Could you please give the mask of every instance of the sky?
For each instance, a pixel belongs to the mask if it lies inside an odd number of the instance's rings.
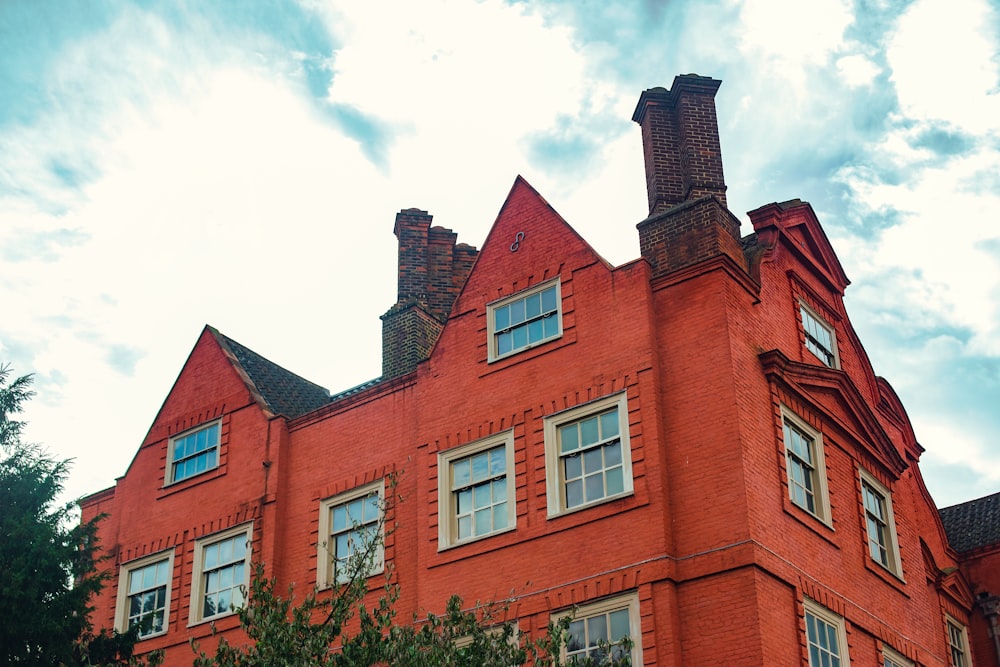
[[[337,392],[380,375],[381,315],[395,302],[396,250],[392,221],[400,208],[423,208],[467,243],[480,247],[518,173],[528,180],[594,248],[615,265],[639,257],[635,224],[647,215],[640,132],[630,118],[641,91],[690,72],[723,80],[716,100],[730,207],[751,232],[746,210],[798,197],[812,204],[849,277],[846,308],[878,374],[887,378],[904,402],[924,452],[920,468],[934,500],[943,507],[1000,490],[1000,187],[1000,5],[982,0],[812,0],[547,1],[161,0],[5,0],[0,3],[0,335],[0,359],[17,375],[34,373],[36,396],[27,406],[25,439],[43,444],[54,457],[75,459],[65,493],[73,498],[106,488],[125,472],[205,323],[292,371]]]

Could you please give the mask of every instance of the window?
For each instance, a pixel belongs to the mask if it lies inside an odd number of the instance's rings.
[[[550,516],[628,494],[633,490],[628,430],[627,394],[621,393],[594,401],[545,419],[545,436],[547,459],[547,477],[548,511]]]
[[[572,665],[590,658],[598,665],[605,664],[611,659],[621,659],[628,655],[632,665],[642,666],[641,643],[641,628],[637,597],[633,594],[614,598],[583,606],[576,610],[568,627],[566,644],[563,657],[567,664]]]
[[[116,628],[120,633],[138,625],[138,639],[143,639],[163,633],[167,630],[172,579],[173,550],[166,553],[160,553],[123,565],[120,571],[116,611]]]
[[[516,519],[514,496],[513,461],[513,433],[507,432],[440,453],[438,462],[439,478],[439,546],[445,547],[514,528]]]
[[[968,640],[966,627],[960,623],[949,617],[946,621],[948,633],[949,648],[951,663],[952,667],[970,667],[971,661],[968,646]]]
[[[209,425],[198,428],[171,439],[169,450],[170,467],[169,472],[169,483],[178,482],[217,467],[220,436],[220,423],[216,422]]]
[[[821,435],[789,412],[783,410],[783,433],[786,455],[789,496],[792,503],[808,512],[826,523],[830,524],[830,514],[826,486],[825,463]]]
[[[869,551],[872,559],[897,576],[901,575],[900,561],[890,493],[887,488],[862,469],[861,474],[861,489]]]
[[[883,646],[882,653],[882,667],[913,667],[914,663],[895,651],[886,646]]]
[[[833,328],[814,312],[804,304],[800,304],[800,310],[805,336],[805,347],[823,363],[832,368],[838,368],[836,341]]]
[[[494,361],[560,336],[562,332],[560,310],[560,285],[558,281],[551,281],[487,306],[487,314],[489,325],[489,360]]]
[[[191,624],[230,614],[243,605],[248,581],[251,539],[251,526],[243,525],[203,539],[196,542],[194,569],[199,575],[192,580]]]
[[[348,582],[358,566],[366,569],[369,576],[382,572],[384,567],[383,503],[384,491],[384,481],[379,481],[320,502],[320,537],[318,542],[317,584],[320,588]],[[364,559],[365,564],[358,563],[356,559]]]
[[[810,600],[804,600],[809,667],[849,667],[844,619]]]

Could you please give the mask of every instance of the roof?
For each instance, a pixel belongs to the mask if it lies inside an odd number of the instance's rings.
[[[957,551],[962,553],[993,545],[1000,545],[1000,492],[994,494],[939,510],[950,544]]]
[[[330,395],[327,389],[309,381],[279,366],[239,343],[221,334],[216,332],[218,340],[229,348],[273,413],[284,415],[290,419],[297,417],[327,404],[330,400]]]

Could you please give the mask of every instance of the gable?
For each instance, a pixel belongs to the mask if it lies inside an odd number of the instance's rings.
[[[492,302],[570,271],[600,262],[610,270],[610,266],[522,177],[518,175],[482,247],[470,274],[457,300],[453,313],[457,314],[478,308],[484,303]]]
[[[748,213],[757,234],[758,244],[768,249],[779,247],[787,248],[807,266],[831,289],[842,296],[850,282],[812,208],[808,203],[796,199],[787,202],[769,204]]]
[[[823,366],[792,361],[777,349],[761,354],[760,358],[765,374],[774,381],[778,381],[789,390],[801,395],[824,414],[828,422],[835,425],[857,442],[898,477],[908,465],[860,393],[845,373]]]

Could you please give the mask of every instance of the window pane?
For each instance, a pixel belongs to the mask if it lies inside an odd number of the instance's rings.
[[[598,429],[598,417],[593,417],[584,420],[580,423],[581,443],[584,446],[598,442],[599,438]]]
[[[507,506],[505,501],[493,506],[493,525],[495,530],[500,530],[506,528],[508,524]]]
[[[469,459],[463,459],[453,464],[454,483],[456,487],[460,487],[468,485],[471,481],[471,465]]]
[[[481,484],[475,487],[474,488],[474,507],[477,509],[489,506],[491,503],[491,484]]]
[[[508,307],[510,314],[510,325],[516,325],[525,321],[525,304],[523,300],[513,301]]]
[[[489,456],[487,452],[483,452],[473,456],[471,460],[472,472],[472,477],[473,481],[479,481],[489,477]]]
[[[509,318],[509,309],[507,306],[503,306],[494,310],[495,331],[502,331],[508,327],[510,323]]]
[[[544,337],[547,338],[557,336],[559,332],[558,327],[558,319],[554,314],[546,317],[542,320],[544,327]]]
[[[622,461],[621,444],[616,442],[614,444],[605,446],[604,448],[605,465],[610,466],[620,465]]]
[[[569,425],[560,427],[559,429],[561,448],[561,452],[569,452],[578,448],[578,430],[576,424],[571,424]]]
[[[460,514],[465,514],[471,512],[473,508],[472,503],[472,493],[471,488],[458,492],[457,505],[457,512]]]
[[[507,332],[508,333],[502,333],[497,336],[497,354],[502,355],[511,352],[513,348],[513,338],[511,333]]]
[[[617,409],[600,416],[602,439],[609,439],[618,435],[619,431],[619,423]]]
[[[606,615],[601,615],[587,619],[588,642],[588,646],[596,646],[601,642],[608,642],[607,623]]]
[[[629,626],[629,615],[627,609],[614,611],[609,614],[610,622],[610,640],[616,642],[630,635]]]
[[[545,312],[550,312],[556,310],[556,287],[549,287],[541,293],[542,311]]]
[[[489,451],[490,461],[490,469],[491,475],[500,474],[506,471],[506,452],[504,447],[497,447]]]
[[[618,467],[607,471],[606,475],[607,491],[608,495],[612,495],[622,493],[624,489],[623,472],[622,468]]]
[[[603,477],[600,473],[586,478],[586,498],[588,502],[602,498],[605,494],[604,493]]]
[[[535,343],[544,339],[544,324],[541,319],[537,319],[530,322],[527,326],[527,339],[529,343]]]
[[[529,296],[525,299],[525,313],[526,319],[538,318],[541,314],[541,297],[540,293],[536,293]]]
[[[491,524],[492,520],[492,510],[489,508],[476,511],[475,516],[475,531],[477,535],[482,535],[490,532],[492,528]]]
[[[583,481],[578,479],[578,480],[571,481],[566,484],[566,499],[567,507],[573,507],[583,503]]]
[[[590,474],[601,471],[603,468],[603,463],[602,448],[598,448],[594,449],[588,450],[583,453],[583,466],[585,474]]]
[[[507,481],[505,477],[493,481],[492,486],[492,496],[494,502],[505,501],[507,497]]]
[[[513,342],[513,346],[515,349],[519,349],[527,345],[527,329],[524,327],[519,327],[512,330]]]
[[[565,479],[570,480],[582,476],[582,457],[579,455],[573,455],[564,458],[564,465]]]

